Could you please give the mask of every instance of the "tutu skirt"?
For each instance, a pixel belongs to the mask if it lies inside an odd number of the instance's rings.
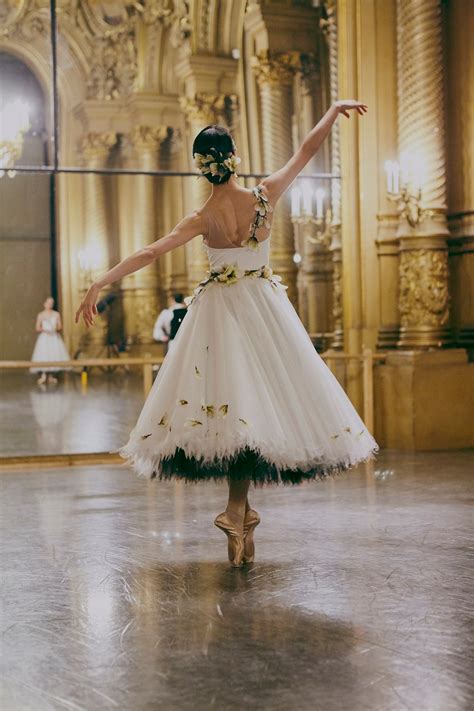
[[[70,356],[66,348],[62,338],[57,332],[41,332],[37,338],[31,360],[40,362],[47,361],[66,361],[70,360]],[[58,367],[50,366],[51,367],[30,368],[30,373],[47,372],[59,372],[66,369]]]
[[[210,283],[191,305],[174,342],[173,349],[166,357],[128,442],[119,452],[139,475],[152,479],[217,480],[227,477],[251,480],[255,483],[298,483],[339,472],[373,457],[378,446],[335,377],[318,354],[282,286],[261,278],[245,277],[232,284]]]

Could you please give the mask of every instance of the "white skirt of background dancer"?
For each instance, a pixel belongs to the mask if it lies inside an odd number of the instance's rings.
[[[70,360],[70,356],[68,352],[61,336],[57,330],[58,318],[57,314],[53,314],[49,317],[43,317],[41,323],[42,331],[37,338],[31,360],[39,362],[50,361],[66,361]],[[47,372],[58,372],[68,369],[52,366],[46,367],[30,367],[30,373]]]

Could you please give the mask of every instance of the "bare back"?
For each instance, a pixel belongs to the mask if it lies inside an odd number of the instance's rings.
[[[270,233],[272,216],[264,202],[268,203],[265,192],[260,188],[248,189],[239,187],[228,191],[220,191],[214,195],[206,202],[201,211],[208,229],[204,237],[204,243],[211,248],[218,249],[238,248],[249,239],[249,235],[253,232],[257,241],[261,242],[266,240]],[[260,218],[256,226],[256,219],[257,215]]]

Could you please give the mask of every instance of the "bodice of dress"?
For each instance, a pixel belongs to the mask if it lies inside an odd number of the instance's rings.
[[[235,265],[242,270],[251,270],[256,269],[269,264],[269,253],[270,239],[269,237],[258,244],[258,248],[241,247],[229,248],[215,248],[205,245],[207,252],[211,271],[218,270],[224,266]]]
[[[41,322],[41,327],[43,332],[52,333],[56,333],[57,329],[57,314],[53,314],[48,317],[42,317]]]

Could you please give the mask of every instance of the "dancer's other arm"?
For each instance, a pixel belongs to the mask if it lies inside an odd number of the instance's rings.
[[[184,244],[205,231],[205,223],[202,216],[199,212],[195,211],[184,218],[175,226],[171,232],[146,247],[139,250],[116,265],[91,285],[75,316],[75,323],[79,322],[81,314],[87,327],[92,326],[97,312],[96,304],[98,295],[101,289],[137,271],[150,264],[160,256]]]
[[[367,109],[367,104],[354,100],[340,100],[333,104],[306,137],[296,152],[284,166],[267,177],[261,183],[266,190],[270,201],[273,205],[287,189],[302,170],[316,153],[330,131],[339,114],[350,117],[349,111],[354,110],[363,116]]]
[[[36,320],[35,329],[38,333],[42,332],[42,315],[40,312],[37,316]]]

